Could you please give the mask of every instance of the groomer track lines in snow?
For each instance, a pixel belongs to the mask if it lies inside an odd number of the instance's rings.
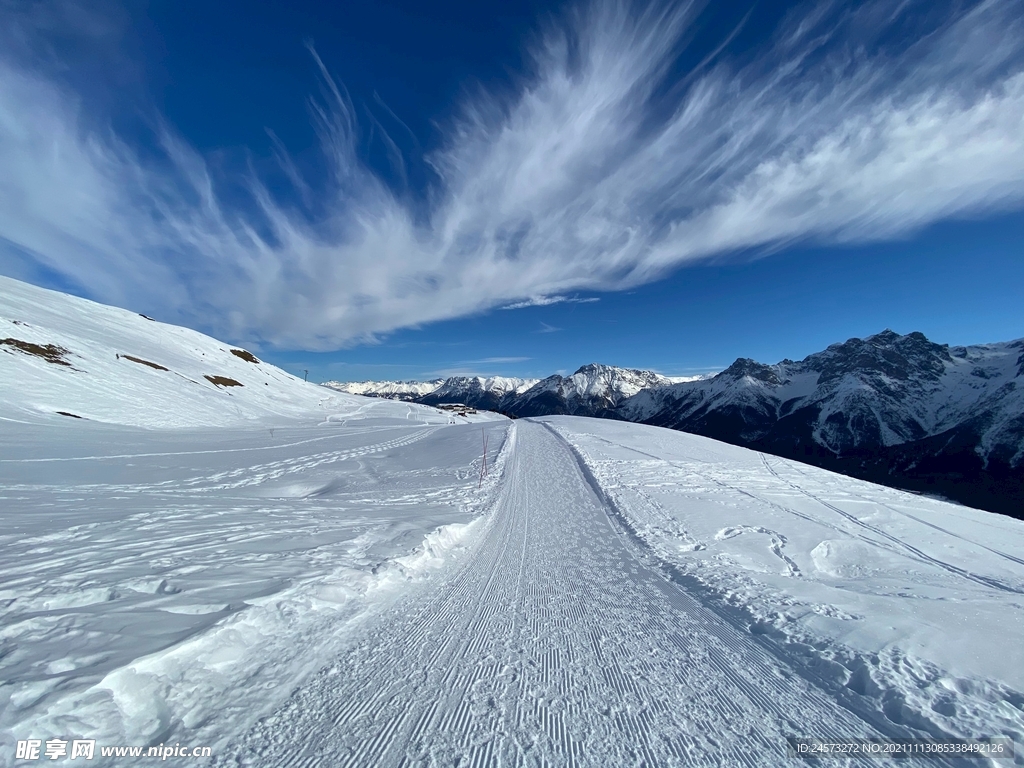
[[[620,531],[582,470],[570,446],[542,424],[524,420],[513,424],[503,488],[484,532],[448,572],[414,600],[399,601],[371,624],[349,650],[299,689],[280,710],[255,726],[227,762],[257,766],[723,765],[756,766],[788,764],[785,737],[854,738],[907,737],[908,732],[883,733],[837,703],[742,631],[723,620],[647,564],[634,543]]]

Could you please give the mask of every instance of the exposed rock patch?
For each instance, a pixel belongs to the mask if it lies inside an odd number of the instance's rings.
[[[157,370],[168,371],[169,369],[161,365],[139,358],[125,354],[119,356],[130,361],[150,367]]]
[[[71,364],[64,359],[65,355],[69,354],[69,350],[55,344],[41,345],[12,338],[0,339],[0,345],[6,345],[14,348],[24,353],[39,357],[51,363],[71,367]]]
[[[237,357],[254,364],[258,364],[261,362],[256,357],[249,352],[243,349],[231,349],[230,352]]]

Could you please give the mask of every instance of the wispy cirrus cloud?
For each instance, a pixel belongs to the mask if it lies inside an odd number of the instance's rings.
[[[492,309],[553,303],[578,290],[623,290],[651,281],[684,264],[752,248],[766,253],[798,241],[849,242],[898,237],[941,218],[1003,209],[1024,202],[1024,33],[1021,3],[1009,0],[942,6],[924,2],[808,5],[794,14],[763,47],[738,63],[722,55],[681,76],[673,66],[700,10],[696,4],[651,5],[639,11],[626,1],[600,0],[569,11],[531,43],[531,67],[512,94],[472,96],[447,123],[445,144],[427,158],[440,179],[425,214],[394,192],[359,158],[355,111],[323,66],[325,96],[313,109],[330,178],[312,217],[273,195],[255,174],[230,180],[246,189],[252,205],[240,209],[219,193],[223,183],[205,159],[169,127],[157,125],[157,152],[142,153],[84,109],[75,93],[11,53],[0,59],[0,268],[17,275],[39,268],[56,273],[99,300],[146,308],[232,338],[247,338],[282,347],[329,349],[376,338],[392,330]],[[282,165],[299,193],[306,187],[281,148]]]
[[[500,307],[503,310],[511,310],[539,306],[548,306],[556,304],[569,303],[575,304],[592,303],[600,301],[599,297],[587,297],[583,298],[566,296],[559,296],[539,296],[530,298]]]

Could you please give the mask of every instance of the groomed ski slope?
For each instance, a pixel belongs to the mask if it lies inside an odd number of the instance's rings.
[[[355,624],[438,570],[480,525],[495,493],[507,420],[451,425],[399,420],[381,424],[382,410],[397,417],[409,410],[404,404],[367,400],[372,418],[328,420],[258,428],[149,430],[83,421],[0,425],[0,765],[16,765],[14,742],[27,739],[95,739],[99,745],[150,745],[173,740],[213,746],[218,751],[337,653]],[[480,481],[482,429],[488,433],[492,474]]]
[[[257,723],[237,749],[224,754],[218,764],[262,766],[718,765],[758,766],[787,764],[784,737],[848,738],[921,735],[858,703],[852,691],[840,698],[821,689],[814,675],[798,668],[670,579],[637,541],[629,537],[570,445],[546,424],[524,420],[514,424],[500,496],[477,541],[430,589],[385,611],[344,653],[296,692],[281,710]]]

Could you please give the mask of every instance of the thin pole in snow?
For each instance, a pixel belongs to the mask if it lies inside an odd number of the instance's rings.
[[[484,427],[481,428],[482,434],[483,456],[480,475],[478,482],[478,489],[482,484],[482,479],[487,475],[487,449],[488,439]]]

